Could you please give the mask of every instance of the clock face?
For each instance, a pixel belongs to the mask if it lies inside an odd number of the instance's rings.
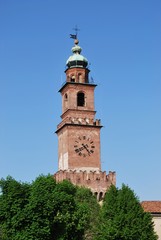
[[[94,153],[95,148],[94,141],[88,136],[82,135],[84,136],[80,136],[75,140],[74,145],[74,150],[78,155],[83,157],[90,156]]]

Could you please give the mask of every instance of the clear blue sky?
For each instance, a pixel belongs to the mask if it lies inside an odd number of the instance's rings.
[[[58,91],[65,79],[64,73],[66,60],[71,54],[71,49],[73,42],[69,37],[69,33],[74,33],[73,29],[76,24],[80,28],[79,35],[80,45],[83,49],[82,53],[91,64],[91,75],[98,85],[95,91],[95,107],[97,111],[97,118],[101,119],[103,127],[101,131],[101,152],[102,170],[111,171],[116,171],[117,177],[117,186],[120,187],[122,183],[128,184],[142,200],[161,200],[161,0],[120,0],[82,1],[27,0],[0,0],[0,7],[0,177],[12,176],[17,180],[30,182],[41,174],[53,173],[57,171],[57,137],[55,132],[57,125],[60,121],[61,109],[61,98]]]

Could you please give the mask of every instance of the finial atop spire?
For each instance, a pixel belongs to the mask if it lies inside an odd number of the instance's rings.
[[[75,39],[74,43],[77,44],[79,43],[78,38],[77,39],[78,32],[80,29],[79,30],[76,24],[75,28],[72,29],[75,30],[75,34],[70,34],[70,38]]]
[[[72,49],[73,55],[69,57],[66,63],[67,67],[70,68],[76,67],[83,68],[87,68],[88,62],[88,61],[85,57],[84,58],[81,54],[82,49],[81,48],[78,44],[79,44],[79,39],[78,41],[77,35],[79,30],[76,25],[74,29],[76,34],[70,34],[70,38],[74,39],[74,44],[76,45],[72,47]]]
[[[75,28],[72,29],[75,30],[76,38],[77,40],[78,31],[80,31],[80,30],[77,26],[76,24]]]

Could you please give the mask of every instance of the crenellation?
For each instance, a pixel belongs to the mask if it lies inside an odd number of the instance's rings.
[[[93,193],[97,190],[97,192],[101,192],[102,190],[103,195],[103,197],[105,193],[107,188],[108,188],[112,185],[115,185],[115,172],[109,172],[109,174],[107,176],[105,170],[104,172],[100,171],[99,173],[95,171],[91,171],[89,172],[80,170],[79,172],[75,170],[69,170],[71,171],[64,170],[60,170],[54,174],[54,177],[58,183],[59,182],[62,181],[66,179],[72,182],[73,184],[81,186],[85,186],[91,189]]]

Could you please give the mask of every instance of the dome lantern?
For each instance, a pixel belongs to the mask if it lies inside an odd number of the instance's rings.
[[[66,63],[67,68],[71,68],[76,67],[86,68],[88,64],[88,60],[82,55],[80,54],[82,50],[80,46],[77,44],[79,43],[78,39],[75,39],[74,44],[75,42],[75,46],[73,47],[72,48],[73,55],[69,57]]]

